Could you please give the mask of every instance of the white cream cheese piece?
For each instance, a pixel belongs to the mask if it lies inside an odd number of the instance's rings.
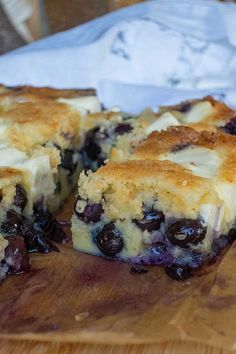
[[[101,104],[96,96],[84,96],[86,97],[70,98],[60,98],[59,97],[58,102],[66,104],[71,107],[77,111],[82,115],[86,115],[87,114],[101,112]]]
[[[160,156],[160,160],[168,160],[173,162],[191,171],[194,175],[206,178],[211,178],[215,176],[222,162],[222,160],[216,151],[207,148],[201,147],[193,147],[191,146],[185,149],[175,152],[168,153]]]
[[[149,134],[153,132],[153,131],[157,131],[159,132],[166,129],[171,126],[177,126],[181,124],[179,122],[174,115],[168,112],[167,112],[163,114],[154,122],[146,129],[146,133]]]
[[[202,121],[206,119],[209,116],[215,113],[215,110],[211,103],[207,101],[203,102],[201,102],[194,105],[190,111],[184,114],[181,114],[181,121],[185,124],[197,123]]]
[[[46,198],[51,196],[54,192],[55,186],[51,169],[49,157],[46,155],[29,158],[25,153],[15,148],[5,147],[0,149],[0,167],[10,167],[19,169],[24,171],[24,170],[29,172],[31,187],[32,192],[34,201],[39,200],[43,194]]]

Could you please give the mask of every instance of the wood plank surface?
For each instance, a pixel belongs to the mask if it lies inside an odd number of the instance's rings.
[[[48,342],[9,340],[0,340],[0,353],[3,354],[72,354],[88,354],[92,353],[97,354],[166,354],[225,354],[236,353],[233,351],[224,350],[198,343],[191,343],[183,341],[181,342],[172,342],[160,344],[140,345],[107,345],[70,343]]]
[[[177,282],[167,277],[161,267],[148,267],[148,273],[140,275],[130,274],[130,265],[76,252],[72,248],[72,244],[59,246],[61,252],[44,255],[36,254],[31,257],[33,269],[29,273],[8,277],[0,287],[0,353],[105,353],[187,353],[227,353],[227,350],[236,350],[236,284],[234,275],[236,264],[236,249],[235,245],[227,252],[222,261],[215,265],[210,272],[185,282]],[[72,210],[73,200],[70,200],[58,218],[69,221]],[[180,344],[172,343],[182,340]]]
[[[44,343],[28,341],[11,341],[3,340],[0,344],[0,353],[3,354],[226,354],[235,353],[199,344],[184,342],[178,342],[150,345],[137,345],[115,346],[96,345],[84,344],[73,344],[69,343],[65,344],[55,343]]]

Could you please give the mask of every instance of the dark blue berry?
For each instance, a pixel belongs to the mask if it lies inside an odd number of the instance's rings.
[[[15,211],[10,209],[9,211],[8,209],[6,216],[6,220],[2,223],[1,227],[1,231],[8,235],[13,235],[19,233],[21,229],[22,223],[22,218],[20,214],[19,214]]]
[[[187,113],[192,109],[192,105],[191,102],[184,102],[177,106],[178,107],[174,110],[176,110],[182,113]]]
[[[23,237],[17,235],[15,236],[11,236],[7,237],[8,243],[8,245],[5,250],[5,257],[4,262],[9,266],[9,270],[8,273],[11,274],[15,274],[23,272],[29,270],[30,266],[29,260],[25,244]]]
[[[21,211],[23,211],[28,201],[26,192],[24,188],[19,184],[17,184],[16,187],[15,195],[13,204],[18,207],[19,207]]]
[[[173,279],[178,281],[182,281],[188,279],[191,275],[191,270],[189,267],[183,266],[177,264],[173,264],[173,265],[166,267],[165,266],[165,271],[167,275]]]
[[[121,123],[116,126],[114,131],[115,135],[123,135],[131,132],[133,128],[130,124],[126,123]]]
[[[121,252],[124,246],[123,239],[122,239],[120,231],[117,229],[113,223],[111,223],[104,225],[104,226],[100,232],[96,235],[96,243],[98,247],[103,254],[107,256],[112,257],[116,256],[117,254]]]
[[[205,237],[206,233],[206,229],[198,219],[195,220],[191,219],[179,219],[179,220],[175,222],[169,226],[166,232],[167,237],[171,244],[184,248],[190,247],[188,246],[190,245],[196,245],[200,243]]]
[[[69,171],[69,176],[71,176],[75,171],[77,167],[78,161],[74,161],[74,154],[75,154],[74,150],[70,149],[65,149],[63,153],[61,153],[61,166],[65,169]]]
[[[228,134],[235,135],[236,135],[236,117],[233,118],[224,126],[220,128],[223,132]]]
[[[136,275],[144,274],[148,273],[148,270],[143,268],[139,266],[132,266],[130,270],[130,273],[133,274],[138,274]]]
[[[157,242],[149,246],[149,251],[152,258],[155,262],[155,264],[169,264],[173,262],[173,257],[168,250],[166,245],[162,242]]]
[[[165,217],[162,211],[154,210],[156,209],[152,209],[150,210],[144,211],[144,215],[143,219],[139,220],[135,219],[134,221],[137,226],[143,231],[147,230],[148,232],[159,230],[162,222],[164,222],[165,218]]]
[[[80,200],[80,198],[79,196],[75,204],[74,210],[77,216],[83,221],[87,223],[95,223],[99,222],[104,211],[101,204],[89,203],[86,206],[83,212],[81,213],[79,213],[76,207],[78,200]]]

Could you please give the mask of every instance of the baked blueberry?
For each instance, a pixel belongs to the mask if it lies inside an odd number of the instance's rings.
[[[187,102],[189,101],[185,102],[182,102],[184,103],[180,104],[176,110],[182,113],[187,113],[191,110],[192,106],[191,102]]]
[[[98,127],[89,131],[86,135],[84,145],[82,151],[83,149],[83,152],[87,157],[88,158],[93,161],[97,160],[101,152],[101,149],[97,142],[97,141],[101,140],[99,138],[99,127]]]
[[[28,201],[27,196],[27,194],[24,188],[19,184],[16,185],[16,190],[13,204],[21,209],[21,211],[23,211]]]
[[[130,273],[133,274],[138,274],[136,275],[144,274],[148,273],[148,270],[143,268],[139,266],[132,266],[130,270]]]
[[[164,222],[165,218],[165,217],[162,211],[160,211],[153,209],[149,209],[151,210],[144,211],[144,215],[143,219],[139,220],[135,219],[134,221],[137,226],[143,231],[147,230],[148,232],[159,230],[162,222]]]
[[[166,245],[162,242],[158,242],[154,243],[148,248],[151,256],[154,260],[156,264],[169,264],[173,262],[173,257],[170,253]]]
[[[7,211],[7,212],[5,221],[2,223],[1,227],[1,231],[8,235],[13,235],[19,233],[22,225],[22,218],[20,214],[19,214],[15,211],[11,209]]]
[[[74,150],[70,149],[65,149],[65,150],[62,157],[61,162],[61,166],[65,169],[69,171],[69,176],[73,174],[75,172],[77,165],[77,161],[74,160]]]
[[[30,252],[48,253],[54,251],[58,251],[57,247],[51,243],[44,232],[38,229],[34,229],[34,228],[29,226],[26,230],[26,227],[23,234],[27,250]]]
[[[172,264],[171,266],[165,267],[165,271],[167,275],[173,279],[178,281],[182,281],[188,279],[191,275],[191,269],[188,267],[176,264]]]
[[[92,203],[87,204],[83,212],[81,214],[76,207],[77,203],[79,199],[77,199],[77,201],[75,204],[74,210],[77,216],[82,220],[87,223],[95,223],[100,221],[103,213],[103,209],[101,204],[94,204],[96,203],[90,204]]]
[[[4,261],[6,262],[9,267],[9,273],[11,274],[15,274],[23,272],[29,269],[30,267],[29,259],[27,255],[27,251],[25,245],[25,243],[23,237],[17,235],[15,236],[11,236],[7,237],[8,242],[8,246],[6,248],[5,253],[5,257]]]
[[[51,225],[50,229],[45,231],[46,234],[48,239],[59,243],[65,243],[69,241],[69,239],[66,234],[61,225],[54,219]]]
[[[114,130],[115,135],[123,135],[131,132],[133,128],[131,126],[129,123],[121,123],[117,125]]]
[[[221,127],[221,130],[226,133],[228,134],[235,135],[236,135],[236,117],[235,117],[231,119],[225,126]]]
[[[191,219],[180,219],[175,222],[169,226],[166,232],[167,237],[171,244],[184,248],[188,248],[190,244],[191,245],[196,245],[200,243],[205,237],[206,233],[206,229],[198,219],[195,220]]]
[[[111,223],[104,225],[104,226],[100,232],[96,235],[96,243],[98,247],[104,255],[111,257],[113,257],[117,255],[117,254],[121,252],[124,246],[123,240],[120,232],[112,222]]]

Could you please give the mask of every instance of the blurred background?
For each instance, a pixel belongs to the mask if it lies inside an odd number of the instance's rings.
[[[68,29],[119,8],[144,1],[145,0],[59,0],[0,0],[0,55],[27,43],[54,33]]]
[[[143,1],[141,0],[56,0],[0,0],[0,55],[21,46],[27,43],[54,33],[68,29],[90,20],[121,7],[130,5]]]

